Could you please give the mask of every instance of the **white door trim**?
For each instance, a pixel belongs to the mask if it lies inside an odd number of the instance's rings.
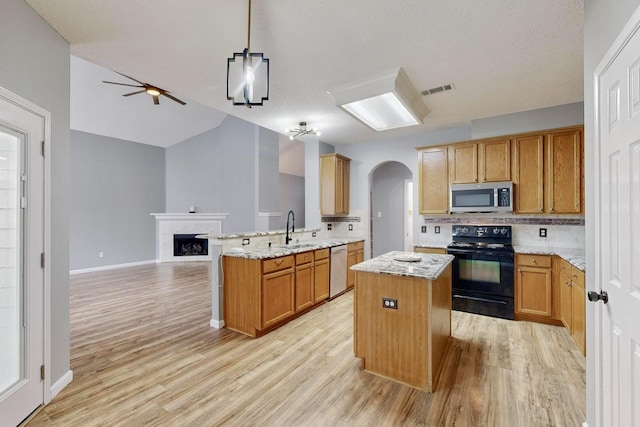
[[[45,156],[44,157],[44,247],[45,255],[44,278],[44,305],[43,309],[44,329],[44,335],[43,339],[44,347],[44,359],[45,373],[43,403],[46,404],[52,399],[51,384],[51,280],[51,166],[51,157],[50,153],[51,139],[51,113],[35,104],[1,87],[0,88],[0,98],[36,115],[42,117],[44,121]]]
[[[595,173],[599,175],[601,158],[600,153],[601,136],[600,129],[600,77],[609,69],[625,47],[640,29],[640,6],[633,14],[603,57],[593,74],[593,92],[594,100],[593,109],[594,161],[593,165]],[[599,426],[603,424],[603,398],[602,394],[603,386],[602,379],[603,365],[603,346],[601,330],[604,324],[601,303],[596,304],[587,304],[587,317],[593,318],[593,329],[587,329],[587,357],[594,357],[595,373],[593,377],[594,384],[589,384],[589,376],[587,376],[587,390],[592,390],[593,394],[587,393],[587,408],[594,407],[594,419],[588,420],[592,425]],[[602,266],[600,261],[603,257],[597,253],[601,250],[601,230],[600,226],[601,216],[599,207],[603,198],[600,189],[600,178],[594,181],[595,204],[594,223],[596,228],[595,237],[595,262],[593,266],[594,274],[589,276],[594,279],[586,285],[586,291],[600,291],[600,286],[598,282],[602,273]],[[588,362],[587,367],[591,366]]]

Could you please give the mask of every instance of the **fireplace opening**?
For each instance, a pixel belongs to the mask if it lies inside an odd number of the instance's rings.
[[[174,234],[174,256],[208,256],[208,239],[199,239],[195,237],[198,234]]]

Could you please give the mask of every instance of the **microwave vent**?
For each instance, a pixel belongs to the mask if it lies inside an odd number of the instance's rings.
[[[455,89],[455,85],[452,83],[451,84],[447,84],[442,86],[432,88],[421,92],[422,96],[431,95],[437,93],[451,90]]]

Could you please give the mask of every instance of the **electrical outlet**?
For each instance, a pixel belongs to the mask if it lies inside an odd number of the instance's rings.
[[[327,224],[327,230],[330,231],[332,230],[332,224],[328,223],[330,224]]]
[[[423,225],[422,227],[421,225],[421,233],[426,233],[427,231],[427,226]]]
[[[545,228],[539,228],[539,237],[547,238],[547,229]]]
[[[351,231],[353,231],[353,224],[349,224],[348,226],[348,230]]]
[[[250,239],[246,238],[245,237],[242,241],[242,245],[249,245],[250,243]]]
[[[382,306],[383,308],[396,309],[398,308],[398,303],[397,299],[387,298],[383,297],[382,300]]]
[[[440,234],[440,226],[434,226],[434,233],[436,234]]]
[[[103,258],[104,256],[104,252],[99,252],[99,258]]]
[[[312,237],[316,237],[316,232],[312,232]]]

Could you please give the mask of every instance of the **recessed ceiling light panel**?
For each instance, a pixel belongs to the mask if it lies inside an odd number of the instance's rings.
[[[424,103],[420,95],[415,89],[402,69],[397,68],[372,78],[343,86],[328,91],[334,97],[337,105],[355,118],[377,131],[381,131],[420,124],[430,111]]]

